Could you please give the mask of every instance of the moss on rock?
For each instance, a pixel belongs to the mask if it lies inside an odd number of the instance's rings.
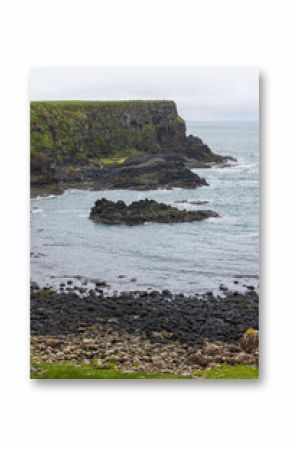
[[[65,101],[63,102],[31,102],[31,147],[32,161],[40,153],[47,155],[57,164],[65,164],[98,157],[122,157],[136,155],[141,152],[162,151],[169,145],[173,148],[177,140],[185,136],[185,127],[184,122],[177,114],[175,103],[171,101],[123,101],[107,102],[85,101]]]

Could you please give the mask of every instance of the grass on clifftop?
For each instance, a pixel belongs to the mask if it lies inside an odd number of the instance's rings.
[[[107,106],[109,107],[133,105],[138,104],[142,105],[143,104],[147,105],[147,104],[151,105],[166,104],[171,104],[175,105],[175,102],[172,100],[161,100],[157,99],[153,100],[141,100],[135,99],[137,100],[59,100],[31,101],[30,104],[35,105],[45,105],[50,104],[62,106],[83,106],[100,107]]]
[[[31,372],[31,379],[191,379],[191,376],[180,376],[172,374],[146,373],[125,373],[115,369],[99,369],[94,366],[87,365],[79,366],[75,366],[68,364],[38,364],[33,366],[38,368],[38,372]],[[250,365],[239,365],[231,366],[225,365],[220,367],[194,372],[194,376],[197,376],[203,379],[258,379],[259,375],[259,370],[257,367]]]

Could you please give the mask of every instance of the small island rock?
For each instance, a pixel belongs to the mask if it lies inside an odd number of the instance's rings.
[[[143,224],[146,222],[171,223],[178,223],[198,221],[210,217],[219,217],[216,212],[209,210],[197,210],[193,211],[181,210],[166,204],[147,199],[133,202],[127,206],[124,201],[113,202],[104,198],[96,201],[94,206],[91,210],[89,218],[97,223],[108,224],[115,224],[138,225]]]

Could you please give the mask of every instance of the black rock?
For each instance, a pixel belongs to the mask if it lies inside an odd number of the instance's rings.
[[[107,286],[106,282],[102,281],[98,281],[100,280],[96,281],[95,282],[96,287],[105,287]]]
[[[32,281],[30,283],[30,289],[33,290],[39,290],[40,288],[38,284],[36,282]]]
[[[162,290],[162,295],[169,298],[172,298],[173,295],[172,294],[169,290],[165,289],[166,290]]]
[[[108,296],[104,298],[97,295],[92,289],[89,294],[81,299],[75,292],[63,293],[51,292],[50,296],[43,296],[39,290],[31,291],[31,335],[46,335],[79,334],[81,328],[89,331],[92,325],[97,322],[107,332],[109,323],[110,329],[120,332],[124,331],[138,335],[145,335],[150,339],[153,332],[165,331],[171,334],[168,338],[177,339],[182,343],[198,344],[205,338],[212,340],[237,341],[249,327],[259,329],[259,296],[254,290],[245,293],[227,292],[224,298],[218,300],[215,296],[205,294],[193,297],[184,297],[181,293],[168,302],[168,297],[156,291],[150,292],[123,292],[119,295]]]
[[[175,203],[186,204],[197,205],[201,205],[209,203],[209,201],[205,200],[178,200],[176,201],[175,202]]]
[[[94,206],[91,210],[90,215],[90,219],[97,223],[116,225],[116,224],[137,225],[143,224],[146,222],[171,223],[178,223],[198,221],[211,217],[218,217],[217,213],[210,210],[202,210],[188,211],[178,209],[166,204],[147,199],[133,202],[128,206],[122,201],[113,202],[104,198],[96,201]]]

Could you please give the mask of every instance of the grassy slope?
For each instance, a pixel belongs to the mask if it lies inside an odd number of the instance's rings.
[[[128,373],[124,373],[115,369],[99,369],[93,366],[86,366],[86,365],[78,367],[68,364],[44,364],[36,366],[41,369],[41,374],[36,373],[32,373],[30,378],[37,379],[190,379],[190,376],[180,376],[168,374],[164,374]],[[259,376],[259,372],[258,368],[250,365],[241,365],[229,366],[225,365],[220,367],[199,371],[195,371],[194,375],[204,379],[257,379]]]

